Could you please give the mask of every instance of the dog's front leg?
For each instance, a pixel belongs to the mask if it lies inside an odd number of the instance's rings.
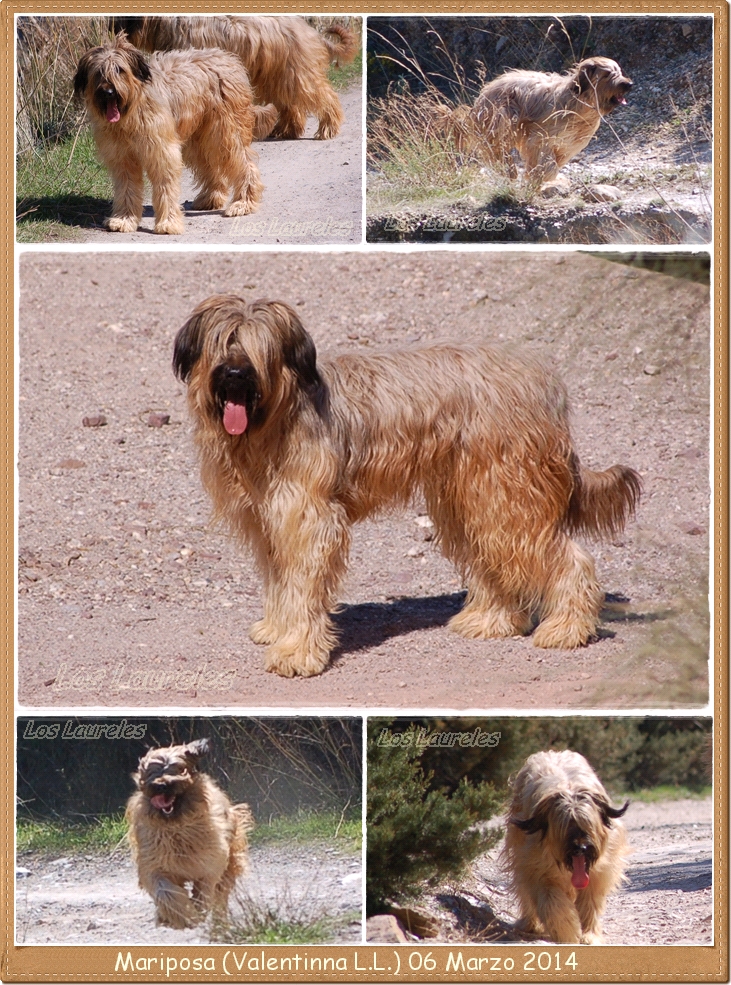
[[[154,231],[159,234],[182,234],[184,230],[183,213],[180,205],[181,181],[183,166],[181,147],[177,142],[160,141],[151,151],[146,168],[152,187],[153,210],[155,217]]]
[[[119,159],[105,161],[111,173],[114,192],[112,215],[104,221],[105,227],[111,231],[127,233],[135,232],[140,224],[143,208],[143,170],[140,162],[132,153],[128,152]]]
[[[276,586],[270,583],[266,613],[276,631],[276,638],[267,651],[266,669],[286,677],[316,675],[324,670],[337,640],[329,614],[333,607],[336,593],[345,570],[350,540],[349,524],[341,507],[329,502],[316,502],[310,490],[294,490],[290,489],[272,497],[267,526],[271,532],[272,552],[277,562]]]
[[[539,888],[535,900],[535,908],[540,921],[543,925],[550,939],[558,943],[565,943],[570,944],[579,943],[581,938],[581,926],[579,916],[573,902],[560,887],[547,886]]]
[[[157,924],[180,929],[194,926],[201,921],[201,916],[187,892],[184,886],[175,883],[159,872],[153,872],[145,879],[143,888],[147,889],[155,902],[157,917]]]

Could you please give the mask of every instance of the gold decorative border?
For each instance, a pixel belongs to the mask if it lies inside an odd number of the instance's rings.
[[[3,936],[0,977],[5,982],[88,981],[416,982],[483,981],[721,982],[728,980],[728,653],[728,491],[729,401],[728,380],[729,268],[728,164],[729,120],[729,7],[722,1],[696,4],[675,0],[596,3],[565,0],[560,11],[567,14],[617,14],[712,15],[714,19],[714,279],[715,375],[714,598],[715,632],[713,646],[715,677],[711,693],[715,725],[714,786],[715,827],[714,894],[715,946],[589,947],[502,945],[453,945],[248,946],[130,947],[14,946],[13,928],[14,662],[13,635],[14,597],[14,217],[13,104],[14,82],[13,34],[15,14],[118,14],[122,5],[104,0],[93,4],[79,0],[0,0],[0,194],[3,207],[0,216],[0,276],[2,285],[0,367],[2,422],[0,445],[3,479],[0,483],[0,609],[2,649],[0,752],[2,759],[3,852],[0,856]],[[397,13],[460,14],[552,14],[556,10],[544,0],[490,4],[482,0],[430,3],[402,0]],[[221,9],[220,3],[182,1],[139,6],[163,13],[210,13]],[[239,2],[235,12],[266,13],[313,12],[313,4]],[[329,3],[327,13],[389,14],[397,12],[374,0],[357,4]]]

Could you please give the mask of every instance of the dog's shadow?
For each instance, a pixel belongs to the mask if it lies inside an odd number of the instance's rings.
[[[340,641],[333,655],[334,659],[341,655],[374,648],[392,638],[418,631],[444,626],[463,606],[467,592],[462,591],[447,595],[419,597],[399,597],[383,602],[362,603],[342,606],[333,617]]]
[[[111,199],[102,199],[90,196],[68,195],[30,197],[18,201],[16,209],[16,220],[18,227],[29,226],[38,221],[54,221],[64,225],[80,227],[102,227],[104,219],[109,213],[111,205]]]

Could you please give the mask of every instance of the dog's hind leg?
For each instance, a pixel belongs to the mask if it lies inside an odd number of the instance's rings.
[[[105,226],[109,231],[128,233],[135,232],[140,224],[143,208],[143,171],[140,162],[134,157],[127,155],[126,157],[113,163],[107,162],[112,176],[114,192],[112,215],[103,221]]]
[[[282,105],[275,103],[279,112],[279,118],[271,133],[272,138],[285,139],[297,139],[303,136],[306,127],[307,115],[299,106],[291,105]]]
[[[232,155],[233,160],[227,163],[226,169],[230,175],[233,194],[231,204],[225,209],[224,214],[228,217],[241,216],[253,213],[258,209],[264,189],[257,163],[257,154],[249,147],[241,146],[238,155]]]
[[[603,597],[595,576],[594,562],[590,555],[564,534],[557,538],[554,549],[544,560],[544,566],[547,573],[547,582],[544,589],[541,610],[541,620],[533,636],[535,646],[546,648],[572,649],[586,644],[595,635],[601,604]]]
[[[200,922],[201,915],[190,898],[184,886],[178,885],[159,873],[152,873],[145,881],[143,886],[150,894],[155,902],[158,925],[164,925],[179,929],[194,926]]]
[[[228,200],[229,192],[229,185],[227,180],[220,170],[211,166],[207,158],[204,144],[192,139],[184,148],[184,160],[193,172],[199,187],[198,193],[192,204],[193,211],[203,211],[223,209]]]
[[[463,609],[449,621],[448,628],[463,637],[475,639],[486,639],[524,635],[531,631],[532,621],[530,611],[516,602],[511,604],[487,576],[479,577],[474,573],[470,576],[468,594]]]
[[[147,172],[152,188],[153,209],[155,217],[154,231],[159,234],[182,234],[184,230],[183,213],[180,205],[181,183],[183,163],[180,145],[170,142],[160,141],[155,147],[147,162]]]
[[[315,139],[322,140],[331,139],[337,136],[344,120],[344,115],[339,98],[329,86],[320,89],[318,93],[318,105],[316,111],[319,122],[318,130],[315,135]]]

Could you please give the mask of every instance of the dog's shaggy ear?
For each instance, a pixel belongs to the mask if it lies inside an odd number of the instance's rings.
[[[595,803],[601,813],[603,822],[606,827],[611,827],[611,820],[622,817],[626,812],[630,804],[628,799],[621,808],[615,808],[605,800],[599,797],[592,797]]]
[[[130,69],[135,78],[144,83],[151,81],[152,76],[146,59],[144,55],[128,41],[125,31],[120,31],[116,36],[115,42],[117,47],[125,51],[129,64]]]
[[[315,344],[293,308],[284,302],[273,302],[262,300],[253,302],[251,307],[254,312],[262,312],[274,320],[281,332],[282,342],[282,355],[284,363],[294,374],[301,388],[313,401],[319,412],[323,409],[327,398],[327,389],[317,367],[317,357]]]
[[[582,93],[596,89],[597,80],[602,70],[601,67],[591,60],[587,60],[576,67],[579,69],[577,79],[579,90]]]
[[[184,748],[184,753],[187,759],[188,758],[196,760],[207,754],[209,752],[210,744],[208,738],[203,738],[187,744]]]
[[[178,332],[174,341],[173,369],[176,377],[184,383],[188,383],[194,366],[202,354],[205,335],[204,319],[207,311],[199,306]]]
[[[514,825],[527,834],[534,834],[540,831],[543,838],[547,832],[548,826],[548,822],[544,812],[540,811],[528,819],[510,818],[508,822]]]
[[[73,83],[74,89],[74,96],[79,99],[85,91],[88,83],[90,61],[96,49],[92,49],[84,53],[80,59],[78,64]]]

